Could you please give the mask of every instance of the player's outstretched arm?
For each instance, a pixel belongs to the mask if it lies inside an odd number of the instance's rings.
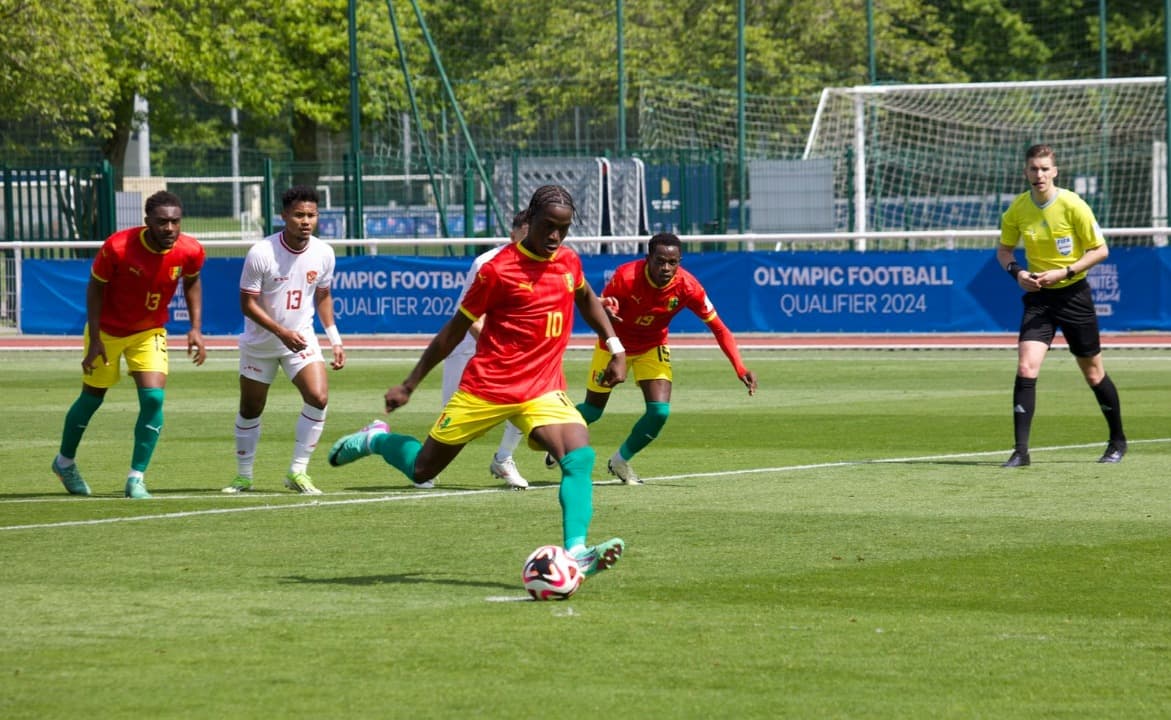
[[[749,370],[739,377],[740,379],[747,388],[750,396],[754,395],[757,389],[757,379],[755,375],[756,374]]]
[[[406,379],[400,384],[389,388],[384,397],[387,413],[407,404],[412,393],[432,369],[446,358],[465,336],[472,324],[472,319],[463,314],[462,310],[457,310],[439,332],[435,335]]]
[[[738,378],[743,382],[748,389],[749,395],[754,395],[757,388],[756,375],[744,367],[734,336],[718,316],[714,316],[706,323],[717,340],[718,344],[733,366]]]

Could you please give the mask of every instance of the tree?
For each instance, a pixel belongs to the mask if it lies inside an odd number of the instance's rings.
[[[47,130],[47,137],[60,142],[77,137],[91,139],[98,136],[110,119],[110,109],[117,94],[117,86],[110,74],[104,48],[111,43],[110,30],[93,0],[0,0],[0,20],[6,28],[20,28],[19,32],[8,33],[0,47],[0,123],[34,122]],[[88,29],[78,33],[78,27]]]

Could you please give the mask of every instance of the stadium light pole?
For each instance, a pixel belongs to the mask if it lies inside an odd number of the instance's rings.
[[[624,0],[616,0],[616,26],[618,90],[618,113],[617,118],[618,150],[620,155],[626,155],[626,112],[625,108],[626,96],[626,78],[624,58]]]
[[[362,219],[363,200],[360,155],[360,111],[358,62],[356,28],[356,0],[347,0],[349,56],[350,84],[350,151],[354,172],[354,190],[353,197],[355,205],[353,216],[353,226],[347,234],[354,239],[361,239],[364,234]]]
[[[745,62],[745,0],[739,0],[737,12],[737,181],[738,203],[738,226],[740,234],[745,234],[747,230],[746,226],[747,214],[745,204],[745,198],[747,189],[745,160],[746,130],[745,105],[746,99]]]
[[[1100,131],[1103,139],[1100,145],[1100,175],[1098,187],[1099,205],[1097,216],[1102,224],[1109,225],[1111,221],[1110,215],[1111,201],[1109,190],[1109,151],[1107,119],[1108,115],[1107,100],[1103,97],[1100,102]],[[1107,0],[1098,0],[1099,71],[1101,79],[1106,79],[1108,75],[1107,30]]]

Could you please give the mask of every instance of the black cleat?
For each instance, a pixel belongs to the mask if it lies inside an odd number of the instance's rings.
[[[1002,463],[1001,467],[1010,468],[1029,466],[1032,463],[1028,451],[1015,450],[1006,462]]]
[[[1121,462],[1128,449],[1126,441],[1111,441],[1107,446],[1105,451],[1098,461],[1100,463],[1116,464]]]

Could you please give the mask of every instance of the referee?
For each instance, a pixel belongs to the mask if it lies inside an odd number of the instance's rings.
[[[1032,188],[1016,198],[1002,217],[1000,241],[997,250],[997,261],[1025,292],[1022,300],[1024,308],[1018,338],[1018,364],[1013,393],[1014,451],[1002,467],[1021,467],[1030,465],[1029,437],[1036,404],[1036,384],[1039,371],[1057,330],[1061,331],[1099,405],[1109,427],[1109,441],[1099,463],[1120,463],[1127,450],[1118,392],[1103,365],[1098,321],[1086,272],[1109,256],[1107,245],[1090,207],[1077,194],[1054,185],[1058,172],[1053,148],[1041,144],[1030,147],[1025,154],[1025,176]],[[1023,242],[1027,261],[1027,268],[1016,262],[1015,247]]]

